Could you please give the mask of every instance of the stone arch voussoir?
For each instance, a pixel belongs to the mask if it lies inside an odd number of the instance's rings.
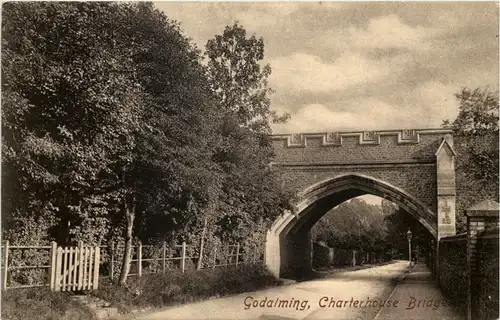
[[[292,228],[294,224],[302,219],[304,214],[308,212],[306,209],[317,201],[347,189],[355,189],[360,190],[368,194],[373,194],[389,200],[395,203],[401,207],[421,223],[429,232],[433,237],[437,238],[437,231],[436,214],[419,201],[416,197],[408,193],[402,189],[379,179],[371,177],[367,175],[356,173],[348,173],[324,180],[308,187],[298,193],[299,202],[296,204],[294,212],[287,211],[278,218],[273,224],[269,232],[277,236],[283,236]]]

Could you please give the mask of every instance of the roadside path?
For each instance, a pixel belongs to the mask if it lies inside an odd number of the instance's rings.
[[[431,272],[427,267],[421,267],[416,269],[406,276],[396,287],[390,296],[392,300],[408,301],[403,308],[383,308],[374,320],[430,320],[434,319],[438,320],[461,320],[465,318],[457,313],[451,306],[447,304],[440,290],[432,277]]]

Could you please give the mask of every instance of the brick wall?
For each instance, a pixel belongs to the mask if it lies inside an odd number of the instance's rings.
[[[479,233],[477,237],[476,253],[473,260],[471,279],[471,301],[472,319],[484,320],[499,319],[499,228],[495,227]],[[457,309],[465,315],[467,311],[468,278],[469,274],[469,262],[467,258],[467,234],[462,234],[443,238],[439,241],[439,285],[444,295],[454,304]]]
[[[371,167],[355,166],[315,168],[302,167],[292,168],[286,167],[280,168],[282,183],[289,186],[295,186],[298,190],[302,190],[316,183],[341,174],[350,173],[361,173],[386,182],[404,190],[419,200],[432,211],[436,211],[437,207],[436,200],[436,169],[435,165],[430,164],[420,165],[394,165],[383,167]]]
[[[398,143],[398,137],[396,132],[392,135],[380,136],[380,144],[366,145],[360,144],[359,137],[343,137],[341,146],[323,146],[322,137],[312,138],[307,137],[307,147],[287,147],[287,141],[283,140],[273,140],[277,162],[294,162],[317,163],[327,162],[344,163],[354,163],[374,161],[380,162],[409,161],[432,161],[441,141],[440,139],[442,135],[433,135],[421,134],[419,142],[412,144],[402,144]]]
[[[274,164],[277,169],[281,171],[283,185],[292,186],[299,192],[316,183],[345,173],[360,173],[379,179],[402,189],[419,200],[432,211],[437,212],[436,196],[437,192],[435,154],[446,133],[438,131],[421,130],[418,139],[411,142],[401,140],[404,136],[401,131],[395,131],[381,132],[377,137],[369,136],[365,142],[365,133],[339,133],[342,138],[332,138],[333,144],[328,143],[328,134],[280,135],[271,137],[275,152]],[[409,139],[417,138],[411,135]]]
[[[499,319],[499,235],[499,227],[487,230],[478,235],[478,247],[479,254],[477,258],[477,275],[472,280],[472,290],[473,304],[475,307],[476,315],[475,319],[484,320],[495,319]]]
[[[459,235],[441,238],[439,244],[439,285],[443,293],[456,307],[459,311],[465,314],[467,309],[468,279],[467,239],[467,234],[461,234]]]

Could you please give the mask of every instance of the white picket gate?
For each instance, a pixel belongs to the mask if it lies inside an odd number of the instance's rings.
[[[85,247],[80,245],[76,247],[57,248],[56,254],[52,256],[51,280],[51,290],[57,291],[94,290],[98,288],[100,252],[100,247]]]

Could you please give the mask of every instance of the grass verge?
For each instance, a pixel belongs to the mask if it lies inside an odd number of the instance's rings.
[[[118,307],[121,313],[126,313],[135,309],[148,308],[156,308],[196,301],[233,294],[257,290],[273,286],[281,285],[282,281],[276,278],[262,265],[243,265],[236,267],[219,268],[212,270],[191,271],[184,273],[175,270],[165,274],[155,274],[145,275],[139,279],[132,277],[128,279],[127,288],[121,287],[108,281],[101,282],[98,290],[92,294],[106,301],[111,302],[113,306]]]
[[[59,292],[53,292],[46,288],[43,287],[39,288],[32,288],[10,289],[2,293],[1,310],[1,318],[7,320],[54,320],[58,319],[77,320],[91,320],[96,318],[92,311],[80,303],[76,301],[71,300],[71,293]]]

